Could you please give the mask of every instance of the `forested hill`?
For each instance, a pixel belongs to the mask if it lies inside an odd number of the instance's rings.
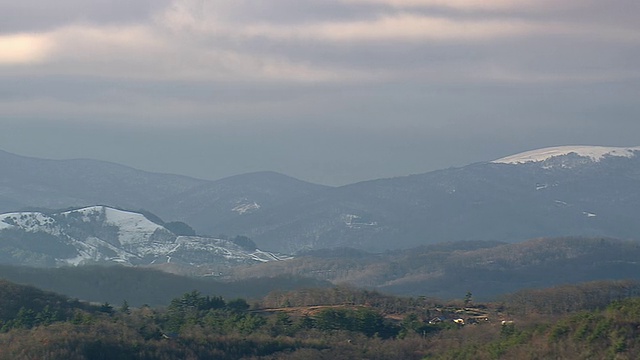
[[[2,277],[14,282],[33,286],[87,301],[118,304],[125,300],[132,306],[140,306],[144,304],[155,306],[165,305],[173,298],[192,290],[197,290],[204,294],[219,295],[230,298],[241,297],[252,299],[264,296],[274,289],[285,289],[289,290],[312,287],[323,288],[331,285],[327,281],[283,275],[284,276],[262,277],[233,282],[223,282],[210,277],[199,278],[176,275],[151,269],[125,267],[121,266],[89,266],[48,269],[0,265],[0,273]]]
[[[8,328],[15,327],[29,327],[42,324],[48,324],[54,321],[59,321],[72,318],[75,309],[88,310],[96,309],[85,303],[83,303],[55,293],[43,291],[34,287],[16,284],[0,278],[0,328],[4,328],[5,332]]]
[[[469,290],[473,291],[479,299],[490,300],[499,295],[527,288],[540,288],[563,284],[612,279],[640,279],[640,242],[604,238],[569,237],[565,238],[541,238],[513,244],[480,241],[472,242],[457,242],[434,244],[406,250],[373,254],[347,248],[309,252],[286,262],[261,264],[251,267],[234,269],[236,279],[285,274],[327,280],[336,284],[345,283],[403,295],[419,296],[423,295],[448,299],[457,297]]]
[[[463,300],[447,302],[426,298],[400,298],[348,287],[277,292],[251,304],[242,298],[230,299],[191,291],[174,298],[164,307],[132,307],[126,302],[116,305],[105,303],[93,306],[32,288],[0,281],[0,359],[20,360],[37,358],[59,360],[112,359],[263,359],[267,360],[324,359],[534,359],[551,358],[574,359],[637,359],[640,354],[640,299],[640,285],[636,282],[600,282],[514,294],[497,303],[478,303],[469,292]]]

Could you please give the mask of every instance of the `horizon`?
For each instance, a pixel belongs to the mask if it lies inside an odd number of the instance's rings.
[[[529,155],[538,151],[547,150],[557,150],[565,148],[569,149],[582,148],[599,148],[611,150],[616,149],[629,149],[640,148],[640,146],[614,146],[592,145],[559,145],[522,151],[517,153],[505,155],[491,160],[483,160],[456,166],[451,166],[430,170],[420,173],[402,174],[398,174],[387,177],[365,179],[349,183],[333,185],[334,184],[324,184],[307,180],[285,173],[267,169],[236,174],[232,174],[220,178],[214,179],[199,178],[185,174],[175,173],[163,171],[151,171],[138,168],[133,166],[112,161],[88,158],[50,158],[25,155],[11,152],[1,148],[0,151],[16,156],[27,158],[40,160],[63,161],[95,161],[108,163],[128,167],[140,171],[165,175],[182,176],[205,181],[217,181],[239,176],[263,173],[273,173],[292,178],[297,180],[319,185],[333,187],[339,187],[369,181],[408,176],[453,168],[459,168],[479,163],[488,163],[517,158],[517,157]],[[589,154],[584,156],[593,156]]]
[[[542,1],[520,0],[457,1],[425,0],[274,0],[269,2],[180,0],[100,1],[63,0],[53,3],[27,0],[5,3],[0,18],[0,145],[9,152],[56,159],[86,158],[114,162],[147,171],[173,173],[204,179],[217,179],[266,169],[320,184],[340,185],[401,174],[413,174],[494,159],[527,150],[567,144],[640,144],[640,25],[634,15],[640,12],[640,3],[633,0],[616,0],[605,3],[592,0]]]

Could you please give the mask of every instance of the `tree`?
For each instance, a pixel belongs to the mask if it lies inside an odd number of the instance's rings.
[[[472,300],[472,293],[469,291],[468,291],[465,296],[464,300],[464,304],[465,306],[469,306],[471,304]]]
[[[249,304],[244,299],[240,298],[236,299],[234,299],[227,302],[226,307],[232,311],[235,312],[244,312],[250,308]]]
[[[123,300],[123,302],[120,308],[120,312],[127,314],[131,313],[130,312],[130,308],[128,302],[125,300]]]
[[[406,315],[401,323],[401,327],[399,337],[403,338],[410,333],[418,333],[422,330],[423,324],[415,313],[411,313]]]
[[[257,249],[257,246],[254,241],[249,238],[249,237],[239,235],[234,238],[231,241],[237,245],[248,251],[252,251]]]
[[[46,325],[44,326],[49,325],[55,321],[59,320],[58,314],[55,310],[54,312],[49,305],[46,305],[44,309],[36,315],[36,322],[39,324]]]
[[[373,310],[367,309],[358,309],[355,314],[356,321],[354,330],[361,332],[370,337],[377,333],[381,335],[385,332],[385,328],[384,319],[382,315],[377,312]]]
[[[34,326],[36,322],[36,314],[32,309],[28,309],[24,307],[21,307],[15,318],[14,323],[14,327],[25,328],[30,328]]]
[[[165,222],[164,227],[176,235],[181,236],[195,236],[196,232],[192,227],[187,224],[183,222],[177,221],[173,222],[166,223]]]
[[[100,306],[99,311],[104,313],[111,314],[113,313],[113,306],[111,305],[107,302],[106,302]]]

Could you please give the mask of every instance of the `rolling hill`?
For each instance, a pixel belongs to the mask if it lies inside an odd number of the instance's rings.
[[[537,288],[599,280],[640,280],[640,242],[616,240],[605,238],[571,238],[547,238],[535,239],[513,244],[481,241],[442,243],[375,254],[344,248],[340,249],[311,251],[288,261],[235,268],[233,272],[235,279],[246,279],[261,276],[283,275],[309,277],[334,283],[375,289],[394,294],[443,298],[460,298],[469,291],[473,292],[475,298],[485,300],[494,298],[499,295],[524,289]]]

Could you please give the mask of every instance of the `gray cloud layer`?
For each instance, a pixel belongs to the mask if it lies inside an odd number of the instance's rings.
[[[341,183],[383,176],[399,175],[500,157],[509,153],[549,145],[584,143],[611,145],[640,145],[640,104],[640,29],[635,15],[640,12],[638,1],[552,0],[368,0],[104,1],[61,0],[52,4],[30,1],[0,3],[0,120],[7,130],[0,134],[3,149],[38,156],[103,158],[157,171],[174,171],[202,177],[214,178],[247,171],[271,169],[318,182]]]

